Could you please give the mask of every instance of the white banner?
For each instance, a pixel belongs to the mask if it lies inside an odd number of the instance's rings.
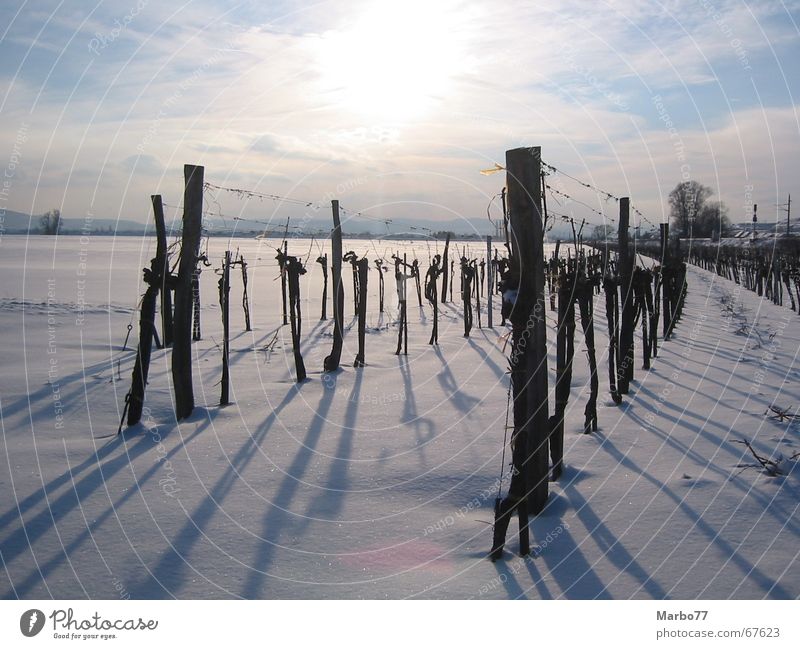
[[[31,601],[0,601],[0,635],[3,647],[89,646],[97,643],[115,647],[194,647],[221,646],[225,649],[255,646],[300,647],[428,647],[441,641],[445,646],[490,647],[522,641],[538,647],[543,641],[564,649],[580,646],[646,647],[673,646],[762,647],[799,646],[800,603],[788,601],[678,601],[656,602],[557,601],[467,602],[393,601],[68,601]]]

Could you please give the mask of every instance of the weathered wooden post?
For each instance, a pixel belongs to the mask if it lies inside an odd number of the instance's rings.
[[[486,240],[487,249],[486,268],[487,268],[486,277],[487,284],[486,288],[487,308],[487,314],[488,328],[493,328],[492,298],[494,270],[492,256],[492,239],[490,235],[487,235]]]
[[[597,399],[599,387],[598,372],[596,357],[593,314],[593,287],[587,272],[582,271],[578,274],[577,297],[579,305],[581,324],[584,336],[590,371],[590,396],[585,407],[584,434],[598,430],[597,417]]]
[[[287,280],[285,262],[281,266],[281,277],[282,299],[282,321],[283,325],[287,325]],[[284,261],[288,255],[288,242],[284,239],[282,252]],[[288,226],[288,220],[287,222],[287,228]]]
[[[302,318],[299,281],[300,275],[305,274],[306,270],[298,257],[292,256],[286,256],[286,268],[292,342],[296,371],[296,381],[299,383],[305,380],[307,376],[305,367],[301,352],[300,345],[302,326]]]
[[[367,301],[367,287],[369,264],[367,257],[363,257],[357,261],[359,297],[358,302],[358,351],[354,363],[354,367],[364,367],[365,363],[365,336]]]
[[[327,318],[327,306],[328,280],[328,257],[326,252],[324,255],[318,257],[315,261],[321,265],[323,276],[323,289],[322,298],[321,315],[320,320],[325,321]]]
[[[375,259],[374,262],[379,274],[379,312],[382,313],[384,312],[384,302],[385,286],[383,273],[384,269],[383,264],[383,259]]]
[[[333,299],[333,314],[334,320],[333,343],[331,354],[324,359],[324,369],[329,372],[338,369],[340,364],[343,341],[343,328],[344,294],[341,271],[342,259],[342,232],[339,213],[339,201],[334,199],[331,203],[334,227],[331,234],[332,242],[332,263]]]
[[[144,398],[148,376],[154,331],[155,310],[159,287],[161,283],[159,273],[160,264],[157,257],[151,261],[151,269],[144,269],[144,280],[148,285],[143,298],[140,311],[140,318],[139,339],[131,386],[128,396],[127,425],[131,427],[140,421],[143,409]]]
[[[471,263],[473,271],[473,286],[476,302],[476,309],[478,328],[482,329],[481,321],[481,317],[480,290],[482,283],[480,279],[477,262],[474,259]]]
[[[441,303],[443,304],[447,302],[448,279],[450,274],[448,269],[450,268],[448,260],[448,254],[450,238],[450,234],[448,231],[446,237],[443,255],[442,270],[442,284]]]
[[[433,325],[431,335],[429,345],[438,344],[438,301],[437,284],[438,278],[441,273],[440,262],[440,255],[435,255],[426,275],[425,290],[425,295],[432,307],[433,313]]]
[[[405,272],[408,267],[407,258],[407,254],[404,252],[403,261],[403,298],[404,300],[402,309],[403,313],[403,323],[402,327],[403,339],[403,354],[407,356],[408,330],[407,307],[407,281],[411,276]]]
[[[516,509],[520,526],[520,554],[529,554],[528,511],[539,513],[545,506],[548,494],[548,442],[549,430],[544,279],[543,234],[540,175],[541,169],[541,148],[533,147],[506,151],[506,161],[509,217],[512,231],[511,266],[504,283],[504,299],[513,300],[509,305],[513,327],[513,343],[510,359],[513,396],[514,426],[512,438],[512,462],[514,470],[508,496],[496,505],[493,545],[490,557],[495,560],[501,556],[511,515]]]
[[[558,276],[554,277],[554,283],[557,287],[558,307],[557,346],[557,362],[555,394],[555,412],[550,421],[550,450],[552,462],[552,479],[557,481],[563,471],[564,421],[570,393],[574,352],[575,313],[574,305],[576,286],[576,278],[569,268],[563,268]]]
[[[612,272],[610,265],[608,263],[606,273],[602,282],[605,295],[606,315],[607,319],[609,344],[608,349],[609,388],[612,399],[617,406],[623,401],[617,386],[618,372],[617,361],[619,356],[618,349],[619,336],[618,293],[617,281]]]
[[[351,264],[353,287],[353,299],[354,315],[357,315],[359,311],[359,302],[360,292],[358,283],[359,279],[358,266],[358,258],[354,251],[349,251],[343,256],[343,260],[348,262]]]
[[[471,300],[472,286],[473,269],[465,256],[461,257],[460,264],[461,290],[463,307],[464,337],[469,338],[470,332],[473,325],[473,313]]]
[[[421,308],[423,305],[422,298],[420,273],[418,260],[414,259],[411,265],[412,275],[415,281],[417,295],[418,297],[418,306]]]
[[[634,323],[635,315],[633,277],[634,258],[629,249],[629,238],[628,234],[629,218],[629,198],[624,197],[619,200],[620,205],[618,239],[619,244],[618,257],[618,273],[620,282],[621,308],[621,321],[619,341],[619,353],[617,387],[620,394],[628,394],[630,383],[634,375]]]
[[[222,368],[221,389],[220,406],[224,406],[230,404],[229,397],[229,305],[231,254],[229,250],[226,250],[223,263],[222,274],[219,280],[219,295],[223,328],[222,353]]]
[[[199,265],[199,258],[197,264],[193,271],[191,280],[192,292],[192,307],[193,311],[192,322],[192,340],[197,341],[201,340],[201,325],[200,312],[201,308],[200,293],[200,285],[199,278],[202,271]]]
[[[652,273],[653,281],[653,286],[651,298],[652,304],[650,308],[651,316],[650,334],[651,356],[654,358],[658,356],[658,331],[661,303],[661,266],[657,265],[653,269]]]
[[[151,195],[151,202],[153,207],[157,239],[156,264],[156,270],[161,281],[160,289],[161,293],[161,302],[160,306],[161,312],[163,344],[167,347],[172,345],[173,337],[173,323],[171,286],[169,280],[169,259],[167,249],[167,241],[162,199],[161,195]]]
[[[251,331],[251,326],[249,306],[248,285],[247,264],[242,254],[238,260],[241,267],[243,286],[243,292],[242,303],[245,320],[245,331]]]
[[[665,341],[668,337],[670,329],[670,291],[671,271],[669,237],[669,224],[661,223],[660,226],[661,260],[661,286],[663,307],[662,312],[663,325],[662,330],[662,336]]]
[[[454,259],[450,261],[450,270],[449,293],[449,297],[451,304],[453,301],[453,290],[454,282],[453,278],[455,277],[454,265],[455,261]]]
[[[173,354],[171,361],[175,400],[176,419],[180,420],[190,416],[194,407],[191,348],[193,297],[193,278],[197,264],[201,236],[204,166],[184,165],[185,182],[182,242],[175,297]]]
[[[648,300],[648,297],[652,280],[650,271],[643,268],[635,267],[633,273],[633,280],[635,311],[641,322],[642,336],[643,369],[650,369],[650,358],[651,348],[649,330],[649,325],[652,317],[650,309],[652,299]]]

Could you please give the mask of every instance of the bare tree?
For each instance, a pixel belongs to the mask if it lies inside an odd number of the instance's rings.
[[[669,199],[671,219],[674,227],[687,237],[690,235],[690,225],[701,213],[708,199],[714,192],[708,187],[693,180],[679,183],[669,194]]]
[[[693,236],[700,237],[709,237],[713,238],[721,236],[724,231],[729,227],[730,223],[727,207],[720,201],[714,201],[712,202],[707,202],[702,208],[696,218],[693,228]]]
[[[60,214],[60,210],[56,209],[52,209],[40,217],[39,221],[41,233],[48,235],[54,235],[58,233],[61,219]]]
[[[614,230],[613,226],[609,224],[603,224],[594,226],[591,232],[591,239],[594,240],[604,241],[612,237]]]

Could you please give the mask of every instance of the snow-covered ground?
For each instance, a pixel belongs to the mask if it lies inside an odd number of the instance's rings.
[[[320,372],[331,343],[331,320],[320,322],[321,275],[316,242],[291,240],[290,254],[311,255],[303,283],[303,351],[310,380],[295,385],[289,326],[282,327],[274,241],[237,240],[250,265],[253,331],[244,333],[238,274],[233,275],[231,365],[233,405],[219,409],[220,322],[215,275],[207,268],[202,277],[203,340],[194,345],[196,413],[177,426],[173,418],[168,351],[154,351],[143,423],[114,438],[129,383],[137,334],[135,326],[126,352],[121,348],[142,288],[141,271],[154,253],[154,241],[131,238],[2,236],[0,271],[2,461],[0,465],[0,594],[5,598],[179,598],[797,598],[800,594],[800,482],[795,462],[784,462],[788,477],[736,466],[754,462],[738,439],[748,439],[765,457],[789,456],[800,449],[798,426],[765,417],[768,406],[800,406],[797,316],[713,275],[691,269],[684,318],[647,373],[637,368],[631,394],[619,408],[607,396],[606,325],[602,295],[594,303],[601,384],[598,433],[581,435],[589,374],[579,330],[571,401],[567,415],[564,477],[552,485],[548,508],[532,522],[534,555],[519,559],[516,538],[510,538],[503,562],[488,562],[493,504],[501,469],[508,381],[498,303],[494,329],[477,329],[465,340],[458,303],[442,307],[439,348],[428,347],[432,312],[409,291],[409,356],[395,357],[397,308],[392,274],[386,276],[387,313],[377,313],[377,271],[370,270],[366,368],[353,369],[357,340],[352,313],[349,266],[345,273],[347,330],[342,371],[328,376]],[[424,271],[435,243],[344,242],[370,257],[416,251]],[[227,241],[210,241],[209,258],[218,266]],[[550,331],[551,372],[555,366],[554,331]]]

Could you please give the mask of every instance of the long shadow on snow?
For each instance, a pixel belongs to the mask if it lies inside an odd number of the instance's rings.
[[[330,466],[325,484],[320,495],[313,498],[306,512],[292,528],[292,534],[298,538],[304,535],[312,521],[335,523],[343,507],[349,485],[348,475],[352,453],[352,444],[357,424],[357,415],[363,374],[363,370],[356,370],[355,380],[350,394],[335,455],[331,459]],[[263,579],[268,576],[266,571],[274,557],[275,546],[265,540],[253,562],[253,568],[258,572],[251,575],[243,596],[251,599],[265,596],[261,589]],[[267,539],[267,533],[272,532],[265,519],[263,538]],[[256,573],[264,577],[260,580]]]
[[[637,580],[650,596],[655,599],[663,599],[667,596],[664,590],[629,552],[619,539],[608,528],[594,511],[587,500],[572,481],[565,484],[564,491],[575,508],[575,512],[577,517],[588,531],[592,540],[599,548],[605,557],[622,572]],[[603,588],[603,593],[607,593],[608,583]],[[568,594],[571,588],[567,588],[564,595]]]
[[[433,421],[429,418],[419,416],[414,391],[410,365],[407,357],[398,356],[398,363],[403,381],[405,397],[401,423],[413,425],[415,431],[420,459],[423,468],[427,468],[427,460],[425,452],[426,445],[436,437],[436,431]]]
[[[633,408],[628,408],[625,413],[643,429],[653,433],[674,449],[694,461],[705,469],[720,476],[724,480],[743,492],[743,496],[751,498],[762,506],[763,510],[773,515],[782,528],[786,528],[796,534],[800,534],[800,525],[791,523],[795,512],[789,512],[780,507],[774,498],[764,495],[753,489],[752,484],[737,476],[731,476],[729,471],[710,463],[709,459],[667,433],[654,428],[651,424],[637,414]],[[676,424],[681,424],[693,432],[708,439],[717,449],[725,447],[735,456],[733,448],[728,446],[728,441],[707,433],[700,427],[669,415],[660,411],[660,415]],[[652,407],[643,402],[645,409],[655,411]]]
[[[336,382],[332,387],[326,385],[312,421],[294,459],[287,470],[274,498],[268,507],[264,518],[261,537],[256,555],[249,570],[247,581],[242,588],[242,596],[246,598],[260,598],[264,581],[271,576],[266,572],[274,559],[274,554],[278,548],[292,550],[280,544],[277,540],[281,533],[290,526],[297,515],[290,509],[298,487],[303,485],[302,479],[315,453],[315,449],[326,424],[326,419],[336,392]],[[340,439],[340,447],[344,443],[342,458],[349,452],[349,442],[345,443]],[[353,434],[343,431],[343,437]],[[356,378],[360,382],[361,371]]]
[[[0,543],[5,560],[12,559],[25,550],[29,541],[35,540],[54,525],[78,504],[72,502],[75,490],[80,495],[93,493],[100,481],[107,479],[128,466],[133,460],[153,447],[153,442],[144,434],[132,447],[126,447],[126,452],[115,457],[109,457],[117,448],[117,438],[113,439],[76,467],[63,473],[4,513],[0,519],[0,527],[6,528],[42,500],[47,501],[47,510],[40,512]],[[97,467],[74,484],[74,489],[63,494],[54,500],[49,500],[48,494],[63,485],[74,480],[75,476],[93,466]],[[168,435],[168,431],[162,435],[162,439]]]
[[[226,471],[222,474],[203,500],[194,510],[174,539],[168,542],[170,546],[152,572],[150,577],[131,591],[144,593],[151,598],[160,597],[165,594],[173,595],[173,590],[180,588],[184,581],[187,569],[195,570],[192,566],[190,560],[191,549],[201,538],[205,538],[204,528],[211,519],[220,511],[222,502],[236,484],[242,472],[257,454],[257,452],[280,413],[302,389],[303,384],[296,384],[273,410],[256,431],[242,446],[230,461]],[[213,586],[218,586],[204,577]]]
[[[140,476],[136,476],[135,489],[130,489],[101,514],[91,520],[90,527],[83,530],[63,547],[63,553],[67,557],[84,543],[92,539],[92,534],[97,531],[105,521],[117,513],[119,508],[135,495],[139,494],[143,485],[163,469],[163,462],[157,462]],[[98,460],[98,470],[75,484],[73,490],[62,495],[58,500],[51,504],[51,509],[56,505],[59,520],[69,511],[69,507],[59,507],[74,496],[76,500],[73,507],[80,508],[82,499],[96,492],[98,488],[93,479],[98,471],[102,482],[118,471],[119,467],[111,473],[104,470],[105,465]],[[60,552],[30,572],[23,582],[16,584],[15,588],[18,596],[23,596],[36,586],[40,580],[46,582],[47,577],[54,569],[63,565],[64,557]],[[165,461],[172,458],[211,425],[216,415],[215,411],[207,413],[207,418],[199,427],[178,446],[167,452],[163,457]],[[128,451],[119,457],[128,460],[125,464],[132,464],[132,460],[143,452],[139,450],[133,455]],[[152,448],[155,444],[144,431],[143,440],[148,441],[147,447]],[[174,427],[168,431],[159,430],[162,441]],[[65,473],[69,480],[70,471]],[[56,526],[55,516],[51,518]],[[4,560],[7,552],[3,550]],[[140,448],[139,442],[134,448]],[[117,445],[108,444],[112,448]],[[63,480],[63,475],[57,479]],[[29,533],[28,538],[34,537]],[[144,568],[148,570],[147,566],[143,564]]]
[[[774,590],[777,598],[790,599],[794,597],[756,567],[743,558],[732,545],[720,537],[720,532],[703,520],[702,516],[686,503],[684,499],[677,494],[664,483],[646,473],[626,454],[620,452],[609,438],[604,438],[600,447],[608,452],[617,462],[643,478],[657,488],[659,493],[665,495],[675,503],[676,507],[684,511],[697,529],[708,537],[709,541],[718,546],[725,556],[741,570],[746,577],[752,577],[765,592]]]
[[[437,356],[442,362],[442,370],[437,375],[437,379],[445,392],[454,406],[463,413],[468,414],[480,404],[479,400],[465,393],[460,389],[456,380],[446,360],[438,346],[434,346],[434,351]]]

